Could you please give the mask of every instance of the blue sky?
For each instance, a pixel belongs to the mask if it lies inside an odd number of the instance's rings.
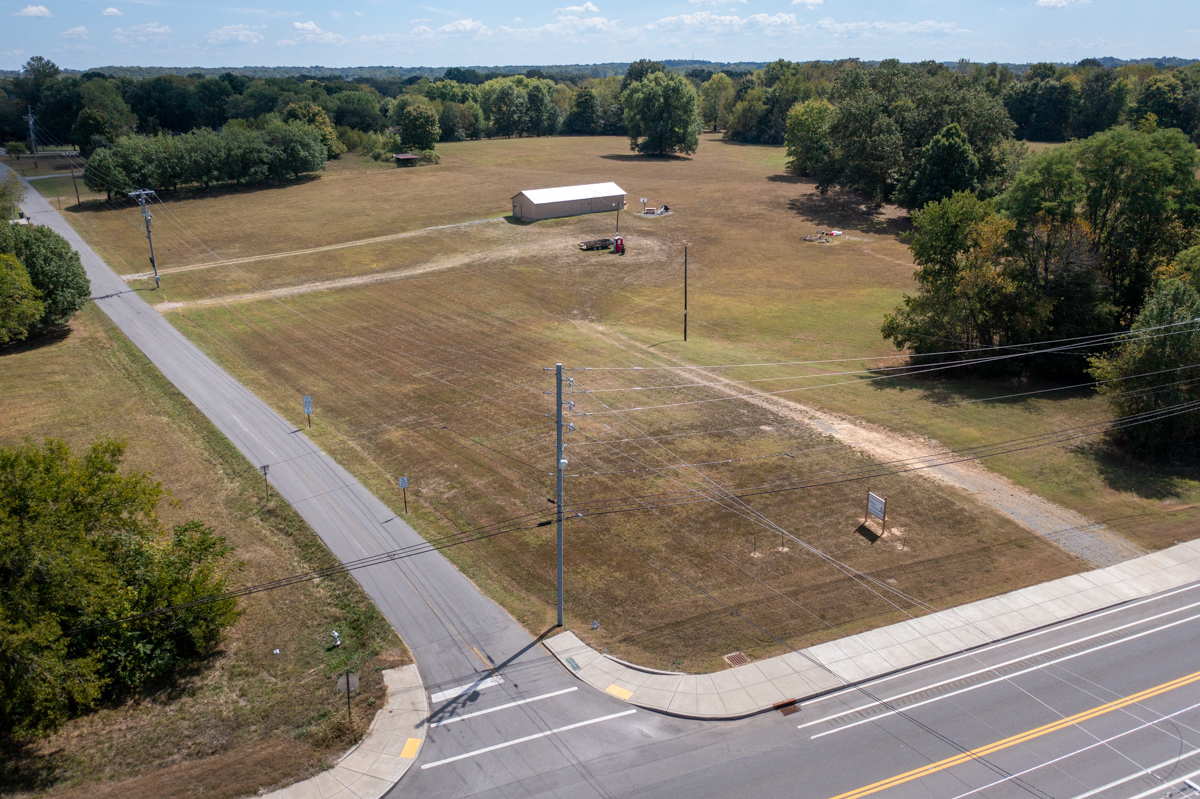
[[[292,0],[246,0],[249,6],[204,4],[191,0],[0,0],[0,69],[17,69],[30,55],[41,54],[70,69],[109,65],[207,66],[282,65],[360,66],[365,65],[430,66],[579,63],[692,57],[717,61],[813,60],[845,57],[1028,62],[1042,60],[1073,61],[1090,56],[1144,57],[1163,56],[1200,57],[1200,0],[805,0],[665,0],[661,3],[602,0],[502,3],[462,0],[423,4],[385,0]]]

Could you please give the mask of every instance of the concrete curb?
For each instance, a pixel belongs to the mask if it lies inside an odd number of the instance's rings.
[[[391,790],[415,761],[425,737],[425,722],[429,716],[426,695],[417,667],[413,664],[402,668],[384,671],[383,676],[388,690],[386,703],[377,713],[362,741],[343,755],[332,769],[305,780],[266,795],[267,799],[378,799]]]
[[[1200,580],[1200,541],[1192,541],[1112,566],[1055,580],[1009,593],[712,674],[691,675],[666,673],[635,667],[592,649],[573,633],[567,631],[547,640],[545,645],[578,679],[636,706],[681,717],[703,719],[735,719],[767,711],[780,704],[799,701],[1106,608]]]

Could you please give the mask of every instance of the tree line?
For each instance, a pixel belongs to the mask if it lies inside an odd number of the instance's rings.
[[[1002,193],[988,199],[973,191],[958,191],[914,210],[911,246],[918,290],[885,318],[881,332],[899,348],[916,354],[960,350],[1000,348],[1018,352],[1032,342],[1093,337],[1133,330],[1116,345],[1015,358],[973,367],[976,373],[1037,376],[1072,380],[1092,375],[1120,417],[1176,405],[1183,398],[1200,399],[1200,384],[1190,371],[1200,366],[1200,189],[1197,148],[1180,129],[1160,129],[1152,117],[1135,126],[1122,125],[1026,158]],[[1195,456],[1200,445],[1200,418],[1193,412],[1121,429],[1113,438],[1138,456]],[[1164,324],[1183,326],[1148,337],[1136,336],[1136,330],[1161,329]]]
[[[139,79],[94,71],[66,76],[47,58],[33,57],[16,78],[0,81],[0,142],[26,139],[25,109],[32,106],[48,142],[74,144],[83,148],[103,146],[126,134],[184,133],[202,127],[216,130],[233,120],[258,120],[269,114],[282,115],[289,106],[310,103],[325,112],[347,149],[356,149],[364,134],[402,127],[404,110],[413,104],[429,108],[437,118],[438,142],[494,136],[628,135],[623,96],[630,85],[655,72],[681,75],[697,93],[703,125],[722,130],[731,141],[784,144],[789,115],[798,104],[822,100],[838,106],[851,99],[858,105],[867,100],[863,83],[880,100],[903,95],[915,101],[970,101],[1008,118],[1017,139],[1057,141],[1082,137],[1154,114],[1162,127],[1178,127],[1194,138],[1200,134],[1200,65],[1175,67],[1133,63],[1110,69],[1091,58],[1072,66],[1035,64],[1020,74],[1004,66],[963,63],[954,68],[939,63],[867,65],[857,60],[803,63],[780,60],[754,70],[718,72],[668,67],[666,63],[643,60],[630,64],[623,75],[592,76],[583,71],[567,74],[531,69],[520,75],[451,67],[435,78],[412,73],[406,77],[252,77],[241,74],[162,74]],[[887,116],[907,134],[913,126],[901,117],[929,110],[918,104],[888,109]],[[888,148],[891,125],[886,124],[872,146]],[[865,112],[864,123],[878,122],[877,114]],[[884,151],[880,171],[891,165]]]

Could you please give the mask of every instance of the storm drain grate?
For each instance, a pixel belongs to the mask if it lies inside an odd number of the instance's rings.
[[[739,651],[736,651],[723,656],[724,660],[731,666],[740,666],[750,664],[750,659],[745,654]]]
[[[798,700],[793,698],[774,704],[772,707],[780,712],[781,715],[788,716],[799,712],[800,708]]]

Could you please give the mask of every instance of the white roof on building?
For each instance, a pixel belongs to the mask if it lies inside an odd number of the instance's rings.
[[[538,204],[554,203],[613,196],[625,196],[625,191],[612,182],[530,190],[520,192],[532,202]]]

